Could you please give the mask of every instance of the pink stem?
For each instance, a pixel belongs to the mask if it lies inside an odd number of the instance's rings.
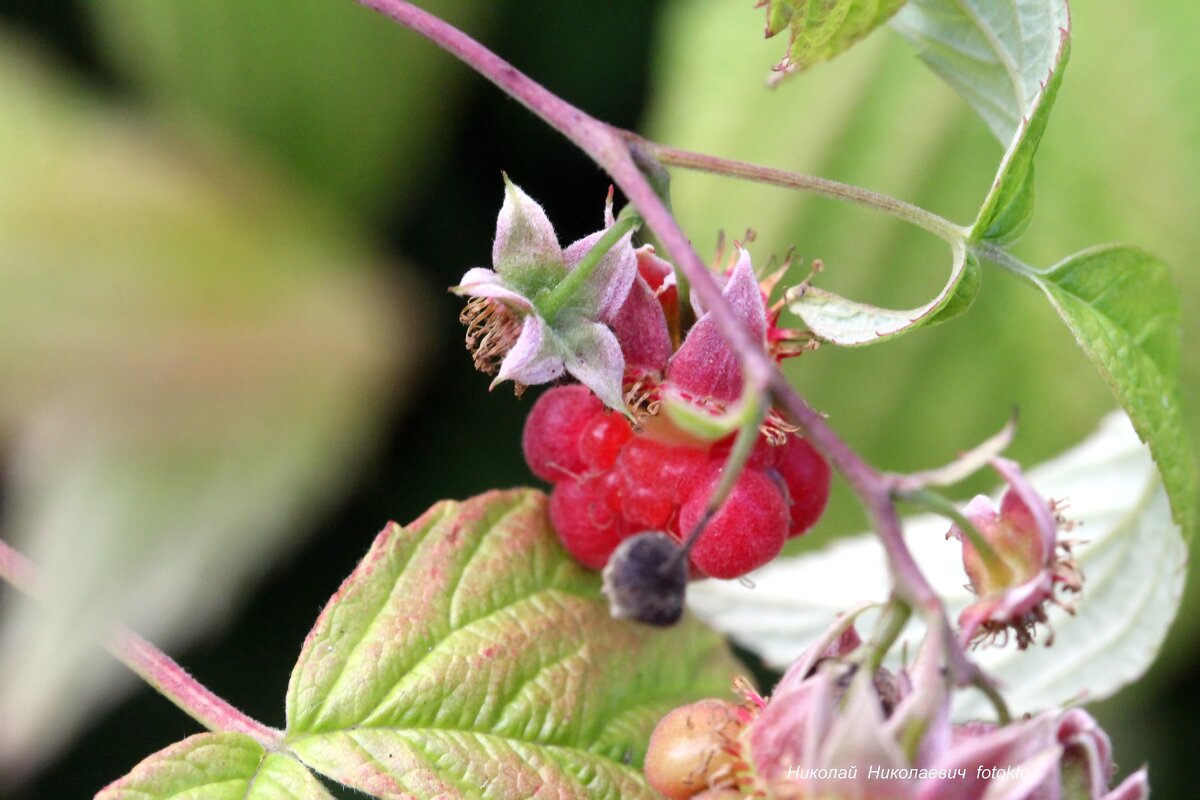
[[[282,736],[281,732],[251,718],[201,684],[170,657],[136,634],[125,629],[119,629],[108,639],[107,649],[118,659],[187,714],[210,730],[242,733],[250,736],[268,748],[277,745]],[[27,594],[36,598],[42,595],[37,569],[30,561],[4,541],[0,539],[0,578]]]
[[[863,461],[797,393],[767,354],[753,341],[723,297],[711,273],[635,161],[631,147],[638,148],[639,137],[599,121],[550,92],[459,29],[403,0],[356,0],[419,33],[481,74],[569,139],[605,169],[637,209],[690,282],[729,343],[738,353],[748,378],[768,390],[812,444],[836,467],[861,497],[888,555],[897,595],[939,622],[956,677],[962,684],[979,680],[980,674],[959,645],[939,599],[917,565],[902,536],[902,526],[893,502],[891,480]]]

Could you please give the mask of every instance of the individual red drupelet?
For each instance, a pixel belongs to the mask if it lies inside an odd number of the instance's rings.
[[[830,489],[831,471],[827,461],[800,435],[791,435],[781,447],[777,448],[780,452],[775,468],[783,480],[788,492],[790,524],[788,537],[795,537],[808,531],[819,519],[827,503]]]
[[[782,549],[788,530],[789,517],[784,495],[777,483],[764,472],[747,467],[739,477],[729,496],[709,522],[690,552],[691,563],[705,575],[716,578],[729,579],[740,577],[774,559]],[[707,478],[699,483],[680,511],[679,526],[685,536],[692,531],[701,518],[721,475],[720,469],[714,466]]]
[[[579,434],[578,446],[581,459],[589,470],[606,470],[612,467],[625,446],[634,435],[630,422],[624,417],[614,412],[604,411],[588,419]]]
[[[558,483],[552,491],[549,509],[551,522],[565,548],[583,565],[596,570],[602,569],[621,540],[633,532],[613,507],[614,481],[610,472],[578,480],[571,479]]]
[[[697,476],[708,464],[707,451],[702,447],[665,443],[642,434],[630,440],[621,452],[615,466],[620,482],[619,504],[624,515],[632,525],[648,530],[666,530],[695,481]]]
[[[523,430],[522,445],[526,460],[531,470],[540,478],[553,483],[582,475],[589,470],[581,449],[581,435],[592,418],[604,413],[604,404],[587,388],[578,384],[552,387],[540,396],[529,413]]]

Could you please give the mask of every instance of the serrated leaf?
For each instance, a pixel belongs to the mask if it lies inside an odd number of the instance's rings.
[[[894,338],[908,332],[952,319],[968,309],[979,292],[980,272],[977,258],[960,243],[952,246],[954,261],[949,281],[934,299],[922,306],[906,310],[891,310],[849,300],[813,286],[801,285],[790,288],[786,295],[789,310],[801,318],[811,331],[821,339],[842,346],[858,346],[874,344]]]
[[[1069,16],[1066,0],[915,0],[893,20],[893,27],[920,51],[921,57],[974,107],[1007,149],[993,184],[971,231],[970,238],[1004,243],[1013,241],[1026,230],[1032,215],[1034,196],[1034,158],[1060,86],[1069,53]]]
[[[1081,346],[1101,372],[1158,464],[1176,517],[1188,537],[1196,529],[1200,488],[1200,474],[1183,416],[1178,380],[1179,358],[1180,304],[1168,268],[1154,256],[1128,246],[1107,246],[1084,251],[1068,258],[1044,273],[1029,275],[1044,291]]]
[[[1151,664],[1179,607],[1188,549],[1170,515],[1169,504],[1153,461],[1123,414],[1106,418],[1098,433],[1078,447],[1027,473],[1029,480],[1043,495],[1067,501],[1067,515],[1081,524],[1074,537],[1084,540],[1072,550],[1086,578],[1074,617],[1054,606],[1048,610],[1055,637],[1054,646],[1017,650],[1015,646],[981,648],[971,654],[1002,683],[1004,695],[1014,713],[1023,714],[1078,701],[1101,699],[1139,678]],[[696,613],[777,668],[785,667],[843,611],[862,602],[886,600],[890,581],[884,553],[873,533],[834,543],[820,552],[780,560],[753,574],[753,590],[731,583],[706,582],[689,588],[689,603]],[[944,538],[950,524],[940,517],[925,515],[905,520],[906,539],[921,568],[954,615],[974,599],[966,589],[960,545]],[[959,692],[955,715],[964,719],[989,715],[987,701],[975,692]],[[913,653],[923,631],[915,625],[902,638]],[[859,627],[870,631],[874,611],[866,613]]]
[[[834,57],[887,21],[907,0],[770,0],[767,4],[767,38],[789,29],[788,49],[782,61],[776,66],[774,80]]]
[[[666,710],[703,696],[724,696],[738,668],[720,638],[690,618],[667,632],[611,619],[596,576],[575,564],[562,549],[547,522],[545,496],[530,490],[491,493],[460,503],[440,503],[408,527],[388,526],[330,602],[307,638],[288,690],[286,744],[307,765],[345,784],[384,798],[437,797],[525,798],[533,796],[654,797],[638,771],[650,731]]]
[[[235,733],[204,733],[190,737],[146,758],[127,775],[99,792],[94,800],[167,800],[185,798],[209,800],[334,800],[318,780],[302,765],[290,756],[269,751],[249,736]]]
[[[976,110],[1002,144],[1011,142],[1025,119],[1029,117],[1049,77],[1061,59],[1064,34],[1069,28],[1069,15],[1066,0],[913,0],[892,19],[891,26],[918,50],[921,58]]]
[[[429,58],[425,45],[382,17],[354,3],[323,0],[206,0],[202,2],[163,2],[159,0],[91,0],[86,5],[93,20],[100,52],[162,107],[208,126],[217,126],[261,149],[263,155],[289,170],[298,182],[342,207],[393,212],[397,199],[418,196],[433,148],[444,145],[438,132],[454,110],[453,79],[464,74],[447,59]],[[422,6],[461,25],[488,16],[488,4],[449,0],[431,0]]]

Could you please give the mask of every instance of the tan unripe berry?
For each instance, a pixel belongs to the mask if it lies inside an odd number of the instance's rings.
[[[738,759],[736,754],[737,740],[742,728],[738,705],[721,700],[707,699],[674,709],[660,720],[651,737],[645,763],[645,775],[651,786],[672,800],[687,800],[704,792],[706,797],[725,797],[721,794],[710,794],[705,790],[730,787],[733,781],[733,771]]]

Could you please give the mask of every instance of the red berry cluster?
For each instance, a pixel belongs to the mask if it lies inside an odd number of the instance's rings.
[[[664,531],[681,540],[700,519],[721,474],[733,438],[710,444],[691,439],[658,416],[651,419],[646,430],[636,433],[624,417],[608,410],[585,386],[570,385],[551,388],[538,399],[527,418],[523,436],[524,455],[533,473],[554,484],[550,507],[551,520],[564,546],[578,561],[594,569],[602,569],[619,543],[630,535],[649,530]],[[780,552],[786,539],[806,532],[818,519],[827,501],[830,476],[828,465],[805,440],[794,434],[779,446],[760,439],[728,499],[710,522],[690,553],[691,566],[703,575],[726,579],[739,577],[771,561]]]

